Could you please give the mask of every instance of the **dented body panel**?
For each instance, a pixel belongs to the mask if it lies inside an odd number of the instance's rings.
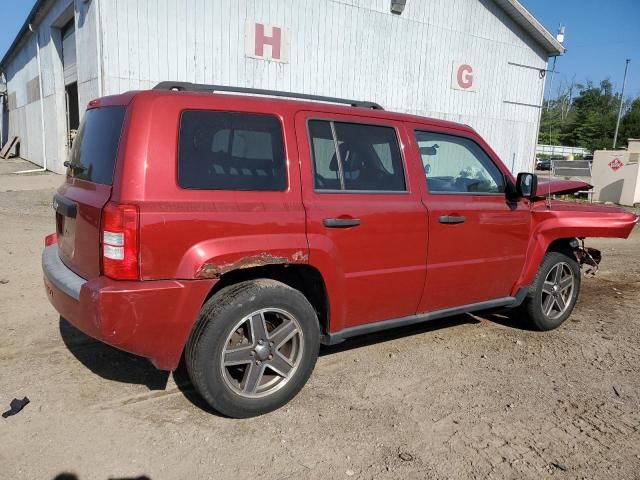
[[[513,289],[514,293],[519,288],[530,284],[534,277],[545,253],[552,242],[559,239],[576,238],[601,237],[628,238],[638,218],[635,214],[618,207],[553,200],[549,201],[541,200],[532,204],[531,213],[532,225],[531,234],[527,250],[527,256],[524,268],[518,280]]]

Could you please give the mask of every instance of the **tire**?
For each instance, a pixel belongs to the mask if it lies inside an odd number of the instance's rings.
[[[521,308],[530,327],[536,330],[547,331],[557,328],[570,316],[577,300],[581,282],[580,267],[570,252],[548,252],[543,259],[533,283],[530,288]],[[560,272],[560,277],[555,276]]]
[[[305,384],[312,372],[317,359],[320,342],[319,323],[314,309],[302,293],[278,281],[266,279],[237,283],[222,289],[206,302],[186,346],[185,357],[189,377],[198,392],[213,409],[226,416],[236,418],[246,418],[261,415],[279,408],[295,397]]]

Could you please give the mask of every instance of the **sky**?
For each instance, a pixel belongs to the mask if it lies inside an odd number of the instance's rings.
[[[566,53],[557,60],[552,84],[550,75],[547,80],[547,93],[555,93],[560,84],[570,82],[585,83],[590,80],[596,83],[603,79],[609,78],[617,91],[621,88],[626,57],[631,59],[625,91],[625,97],[640,97],[640,0],[519,0],[551,33],[556,34],[560,24],[565,25],[565,41]],[[0,56],[4,55],[24,21],[34,2],[33,0],[0,0],[0,10],[2,14],[2,24],[0,28]]]
[[[610,78],[617,92],[621,89],[626,58],[632,59],[628,70],[625,97],[640,97],[640,0],[519,0],[554,36],[560,24],[565,25],[565,54],[557,59],[553,82],[551,86],[548,77],[546,87],[555,93],[559,84],[571,82],[574,77],[576,83],[585,83],[590,80],[596,83],[605,78]]]

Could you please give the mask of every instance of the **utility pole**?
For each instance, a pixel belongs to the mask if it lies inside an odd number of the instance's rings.
[[[617,119],[614,137],[613,142],[613,149],[617,148],[616,147],[617,138],[618,134],[622,111],[624,99],[624,91],[625,87],[628,68],[629,62],[630,64],[630,59],[626,59],[625,66],[623,81],[620,99],[620,104]]]

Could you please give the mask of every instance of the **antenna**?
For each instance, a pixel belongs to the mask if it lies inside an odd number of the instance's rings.
[[[552,145],[552,149],[550,161],[550,167],[548,171],[548,191],[546,197],[546,208],[551,210],[551,185],[553,165],[554,148]],[[549,96],[552,96],[552,88],[555,70],[556,66],[557,56],[553,56],[553,65],[551,69],[551,74],[549,84]],[[565,25],[560,24],[558,28],[558,32],[556,36],[557,41],[562,44],[565,39]],[[552,143],[552,126],[553,122],[550,122],[549,129],[549,143]],[[551,105],[551,99],[549,98],[547,106],[547,111],[550,111]]]
[[[546,197],[546,207],[547,209],[551,209],[551,179],[552,181],[551,173],[554,167],[553,153],[554,149],[552,146],[552,153],[550,161],[550,167],[548,171],[548,191]]]

